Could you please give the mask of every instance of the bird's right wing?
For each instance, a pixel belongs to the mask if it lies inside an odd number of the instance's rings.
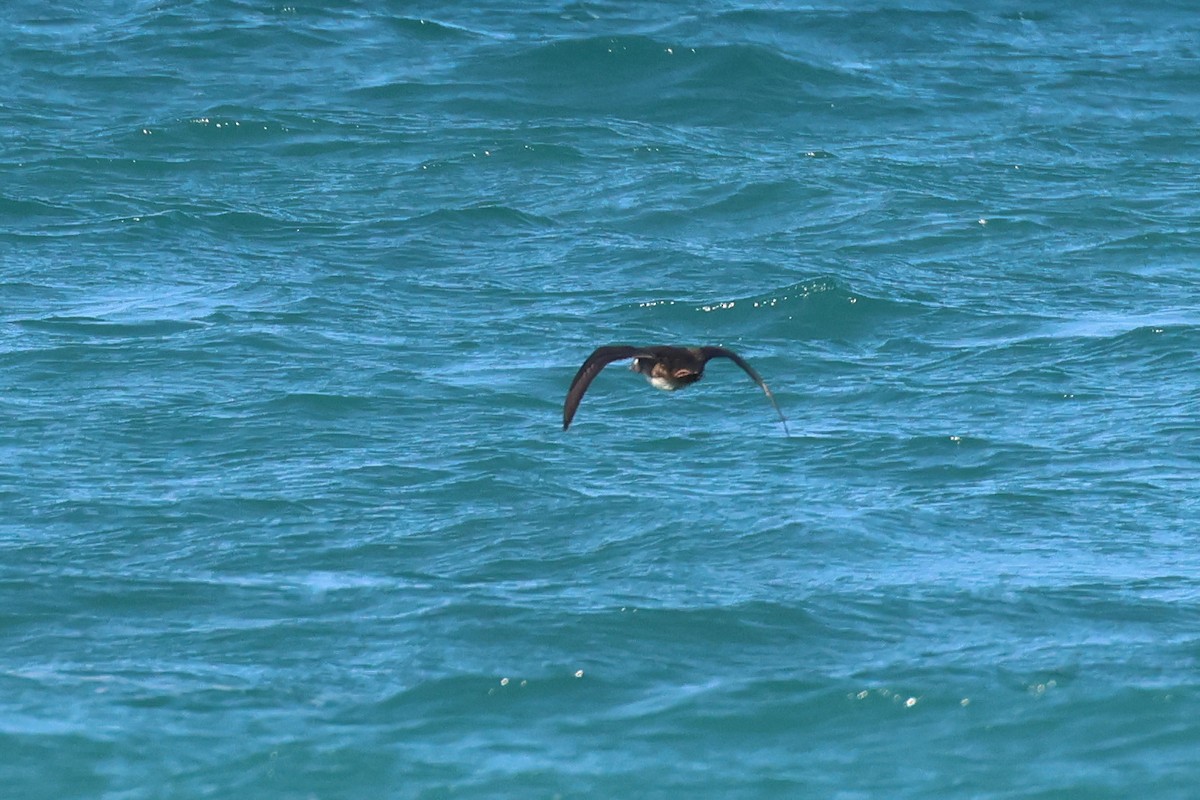
[[[600,346],[585,360],[572,381],[565,400],[563,411],[563,431],[567,430],[589,385],[604,367],[615,361],[635,357],[642,349],[627,345]]]
[[[740,356],[728,348],[717,346],[706,346],[698,349],[706,361],[715,357],[723,357],[731,360],[750,376],[763,391],[775,409],[781,420],[786,434],[790,437],[790,432],[787,425],[787,421],[779,407],[771,391],[756,370]]]

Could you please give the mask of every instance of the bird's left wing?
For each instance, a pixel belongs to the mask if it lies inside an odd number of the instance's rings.
[[[706,362],[715,357],[722,357],[730,359],[748,374],[764,392],[772,404],[780,418],[786,432],[789,437],[790,432],[787,426],[787,421],[779,407],[772,393],[762,378],[747,361],[731,350],[718,346],[705,346],[698,349]]]
[[[567,430],[575,414],[583,396],[592,381],[603,368],[614,361],[631,358],[639,353],[641,349],[628,345],[611,345],[598,347],[584,362],[573,379],[566,396],[563,411],[563,431]]]

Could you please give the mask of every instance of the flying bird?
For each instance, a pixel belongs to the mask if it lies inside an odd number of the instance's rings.
[[[568,429],[586,390],[603,368],[612,362],[632,358],[631,370],[646,376],[652,386],[665,391],[676,391],[700,380],[707,364],[712,358],[723,357],[731,360],[747,373],[764,392],[779,415],[786,433],[790,436],[786,421],[771,392],[759,374],[741,357],[729,349],[718,346],[699,347],[607,345],[599,347],[586,359],[573,379],[566,396],[563,412],[563,431]]]

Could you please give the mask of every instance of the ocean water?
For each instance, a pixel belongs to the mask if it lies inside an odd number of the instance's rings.
[[[1200,85],[1200,19],[1192,2],[669,2],[296,4],[239,0],[79,3],[13,0],[0,24],[0,775],[0,795],[15,798],[1194,798],[1200,796]],[[743,354],[767,380],[789,421],[789,438],[762,394],[732,363],[714,361],[696,388],[662,394],[617,364],[596,378],[569,432],[561,431],[561,404],[572,375],[596,345],[722,344]]]

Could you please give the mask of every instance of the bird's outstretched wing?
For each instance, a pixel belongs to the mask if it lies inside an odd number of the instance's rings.
[[[614,361],[631,358],[641,352],[639,348],[627,345],[610,345],[597,348],[584,362],[575,376],[566,395],[563,411],[563,431],[567,430],[588,387],[599,372],[606,366]]]
[[[706,362],[715,357],[724,357],[730,359],[748,374],[764,392],[779,416],[784,427],[786,435],[790,436],[790,431],[787,426],[787,422],[770,390],[760,375],[744,359],[734,352],[726,348],[718,346],[706,346],[698,349]]]

